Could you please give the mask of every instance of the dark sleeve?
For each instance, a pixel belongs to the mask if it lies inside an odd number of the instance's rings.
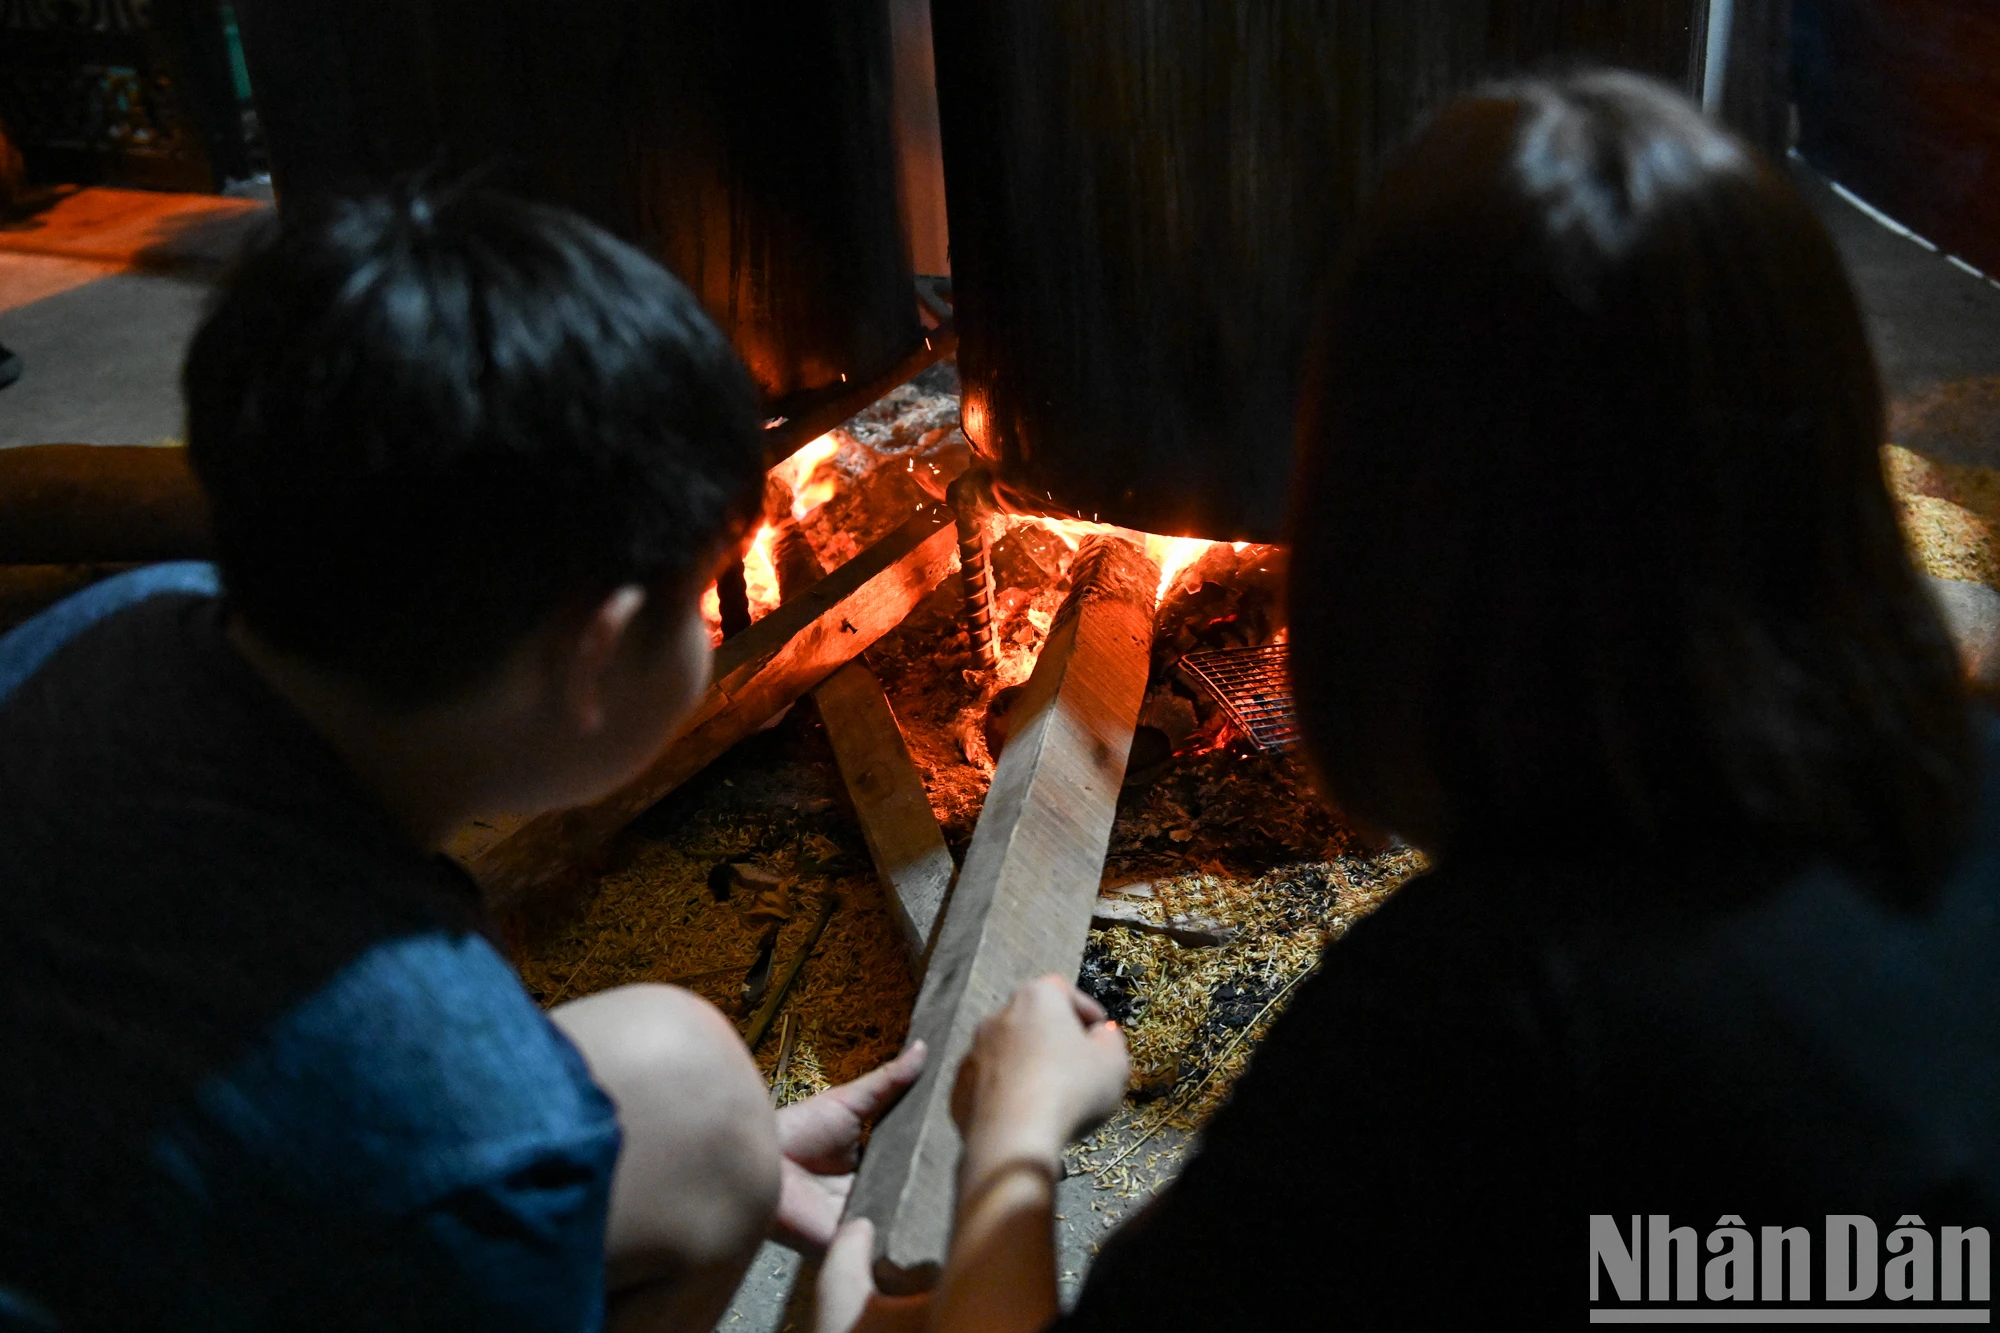
[[[407,1220],[399,1228],[408,1244],[382,1248],[373,1256],[381,1284],[359,1284],[371,1293],[352,1318],[327,1321],[329,1325],[399,1329],[462,1328],[542,1333],[601,1329],[605,1305],[605,1230],[610,1172],[617,1143],[600,1138],[547,1143],[512,1171],[464,1186]],[[343,1290],[352,1290],[345,1275],[338,1279]]]
[[[1209,1125],[1198,1153],[1130,1237],[1112,1238],[1062,1329],[1289,1327],[1335,1315],[1357,1327],[1417,1327],[1427,1305],[1444,1315],[1474,1289],[1507,1279],[1508,1254],[1480,1243],[1494,1226],[1536,1226],[1520,1192],[1550,1128],[1540,1078],[1542,1005],[1477,923],[1459,914],[1453,889],[1419,881],[1338,942],[1262,1045],[1230,1102]]]

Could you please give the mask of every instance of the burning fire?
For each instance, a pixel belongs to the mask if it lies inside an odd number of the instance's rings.
[[[833,463],[843,444],[834,431],[819,436],[770,469],[769,476],[781,482],[790,498],[790,519],[800,521],[838,494],[843,477]],[[777,529],[770,521],[761,524],[745,552],[744,567],[747,597],[753,622],[780,605],[779,585],[772,555]],[[718,589],[712,585],[702,595],[701,612],[710,629],[711,641],[718,645],[722,638]]]
[[[839,489],[839,473],[830,464],[840,450],[841,442],[832,431],[808,443],[769,470],[771,475],[784,483],[792,497],[791,517],[796,520],[804,519],[812,510],[832,499]]]
[[[773,557],[773,545],[778,531],[771,523],[761,525],[745,553],[744,564],[746,589],[753,619],[760,618],[780,603],[779,585]]]
[[[746,592],[752,621],[760,619],[780,604],[779,586],[772,557],[772,549],[777,530],[773,525],[766,523],[760,526],[745,552],[744,565]],[[712,582],[703,593],[700,603],[700,612],[709,629],[711,646],[719,646],[723,638],[721,623],[719,589]]]
[[[1215,543],[1204,539],[1137,532],[1102,523],[1031,515],[1014,515],[1004,519],[1008,525],[1036,524],[1075,551],[1087,535],[1112,534],[1140,543],[1161,572],[1155,600],[1162,600]],[[837,433],[828,431],[770,469],[770,476],[783,484],[790,497],[790,520],[802,520],[839,493],[844,478],[834,462],[844,442]],[[780,592],[772,553],[778,528],[768,521],[760,526],[745,552],[745,580],[752,620],[760,619],[780,604]],[[703,596],[701,609],[715,643],[721,640],[718,592],[712,585]],[[1251,544],[1239,542],[1230,544],[1240,553]]]
[[[1162,600],[1180,577],[1217,543],[1204,539],[1134,532],[1105,524],[1073,519],[1061,519],[1038,516],[1020,516],[1009,519],[1011,523],[1026,523],[1040,526],[1061,540],[1073,551],[1079,547],[1083,538],[1095,534],[1117,534],[1129,539],[1142,539],[1146,555],[1161,568],[1161,577],[1156,593],[1156,602]],[[1238,553],[1247,548],[1249,543],[1231,543]]]
[[[1163,600],[1177,579],[1216,543],[1201,539],[1181,537],[1162,537],[1147,533],[1145,544],[1147,556],[1157,563],[1161,570],[1161,578],[1156,593],[1156,602]],[[1242,543],[1235,548],[1241,551]]]

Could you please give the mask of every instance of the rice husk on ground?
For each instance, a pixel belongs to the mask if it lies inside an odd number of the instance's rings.
[[[1896,501],[1905,541],[1918,568],[1938,578],[1978,583],[2000,590],[2000,546],[1993,535],[2000,522],[2000,470],[1957,464],[1890,443],[1881,450],[1885,477]]]
[[[898,931],[843,796],[825,735],[808,701],[770,731],[751,739],[642,818],[614,851],[614,868],[565,897],[553,897],[511,914],[503,921],[526,985],[547,1005],[638,981],[679,984],[713,1002],[742,1026],[741,985],[756,956],[765,925],[746,916],[750,897],[739,888],[727,902],[716,901],[709,880],[716,868],[735,858],[794,880],[774,952],[772,986],[800,948],[827,894],[841,900],[784,1005],[801,1025],[782,1098],[787,1102],[858,1076],[901,1049],[916,991]],[[768,1080],[778,1057],[776,1023],[754,1053]]]

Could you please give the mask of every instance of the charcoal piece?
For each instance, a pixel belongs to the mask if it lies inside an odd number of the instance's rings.
[[[1128,761],[1126,784],[1133,785],[1152,780],[1156,775],[1153,771],[1173,757],[1174,747],[1168,735],[1157,727],[1142,724],[1136,728]]]
[[[759,1004],[768,989],[773,969],[775,949],[780,927],[776,921],[769,925],[760,942],[757,957],[743,979],[738,998],[738,1015],[747,1015]]]
[[[1149,694],[1141,707],[1140,727],[1158,731],[1168,746],[1168,754],[1177,753],[1186,746],[1199,724],[1193,700],[1168,687],[1163,687]]]
[[[1118,963],[1103,946],[1093,943],[1087,947],[1077,981],[1078,988],[1101,1004],[1111,1020],[1122,1024],[1129,1022],[1135,1011],[1136,989],[1135,979],[1118,973]]]
[[[1242,1029],[1252,1024],[1263,1011],[1275,993],[1274,988],[1253,978],[1242,978],[1221,984],[1211,994],[1212,1005],[1210,1015],[1213,1022],[1228,1029]]]

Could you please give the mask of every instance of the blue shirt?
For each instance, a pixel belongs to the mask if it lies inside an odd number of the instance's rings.
[[[605,1210],[620,1138],[612,1106],[488,940],[475,886],[449,862],[418,853],[320,739],[232,651],[213,597],[157,594],[119,610],[120,590],[92,591],[113,613],[77,632],[78,617],[0,703],[0,1166],[0,1327],[593,1329],[603,1321]]]

